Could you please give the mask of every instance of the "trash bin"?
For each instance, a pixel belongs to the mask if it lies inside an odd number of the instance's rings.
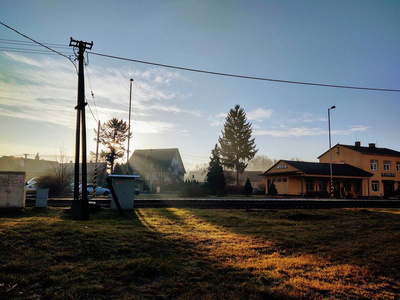
[[[35,206],[37,207],[44,208],[48,206],[48,195],[49,189],[47,188],[38,188],[36,194],[36,201]]]
[[[132,210],[134,206],[134,193],[135,187],[134,183],[136,179],[141,177],[138,175],[114,175],[116,174],[107,176],[111,179],[111,183],[110,190],[114,191],[122,210]],[[111,209],[117,209],[117,206],[115,202],[114,196],[112,191]]]

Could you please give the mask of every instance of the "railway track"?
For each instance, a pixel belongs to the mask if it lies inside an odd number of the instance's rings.
[[[278,209],[301,208],[315,209],[330,208],[400,208],[400,200],[362,200],[322,199],[257,199],[253,198],[247,199],[240,198],[236,199],[228,198],[215,199],[199,198],[173,198],[169,199],[134,199],[134,208],[143,208],[150,207],[157,208],[168,207],[187,208],[191,207],[196,208],[217,208],[256,209]],[[73,200],[72,198],[50,198],[48,201],[48,206],[53,207],[70,207]],[[105,207],[110,207],[111,199],[93,198],[88,202]],[[26,207],[31,207],[35,206],[35,199],[26,199]]]

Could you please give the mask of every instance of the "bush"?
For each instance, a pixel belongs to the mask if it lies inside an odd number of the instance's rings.
[[[227,185],[226,188],[227,195],[228,194],[237,195],[241,194],[242,196],[244,193],[244,187],[242,186],[231,185]]]
[[[40,177],[37,184],[38,188],[48,188],[49,190],[49,196],[53,197],[62,195],[65,189],[69,184],[69,181],[65,178],[61,178],[55,175],[48,174],[50,175],[45,175]]]
[[[268,195],[275,196],[279,193],[278,192],[274,183],[273,183],[269,186],[268,191]]]
[[[245,195],[248,196],[253,193],[253,188],[252,186],[249,178],[247,178],[244,188]]]
[[[258,184],[257,188],[259,189],[259,194],[266,194],[266,185],[265,183],[262,183]]]
[[[206,187],[197,185],[189,184],[183,184],[182,187],[180,194],[181,197],[204,197],[208,195],[208,191]]]

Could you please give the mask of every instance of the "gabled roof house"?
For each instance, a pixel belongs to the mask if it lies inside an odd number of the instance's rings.
[[[178,148],[169,148],[165,149],[147,149],[135,150],[129,161],[130,165],[134,170],[137,173],[150,184],[169,184],[183,181],[186,172]]]

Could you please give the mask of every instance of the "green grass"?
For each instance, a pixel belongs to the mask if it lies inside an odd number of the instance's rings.
[[[90,221],[75,221],[63,209],[27,209],[21,212],[0,212],[0,299],[7,299],[360,299],[396,299],[400,293],[400,209],[270,210],[250,210],[182,209],[166,208],[162,209],[139,209],[123,216],[107,209],[92,215]]]

